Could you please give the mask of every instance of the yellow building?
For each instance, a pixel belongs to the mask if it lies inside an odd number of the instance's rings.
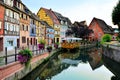
[[[60,24],[55,14],[53,13],[55,12],[50,9],[42,8],[41,7],[37,14],[39,18],[43,21],[45,21],[55,30],[54,37],[54,43],[59,42],[60,42]]]

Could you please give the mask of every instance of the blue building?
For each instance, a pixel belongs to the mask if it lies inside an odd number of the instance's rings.
[[[55,31],[51,26],[46,23],[48,22],[42,21],[42,25],[45,25],[45,40],[47,45],[52,45],[54,42],[54,33]]]
[[[36,45],[36,20],[37,22],[36,15],[32,13],[31,12],[30,21],[30,31],[29,29],[30,33],[29,45]]]

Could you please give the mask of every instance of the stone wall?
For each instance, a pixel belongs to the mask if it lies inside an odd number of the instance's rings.
[[[18,80],[22,78],[29,73],[38,66],[45,60],[49,58],[50,57],[48,53],[45,53],[39,56],[35,56],[37,57],[32,58],[30,65],[26,67],[25,65],[20,63],[19,61],[15,62],[12,63],[4,66],[0,67],[0,80]]]
[[[104,46],[103,49],[103,54],[108,57],[112,59],[113,60],[118,61],[116,62],[120,62],[120,47],[110,45],[108,46]]]

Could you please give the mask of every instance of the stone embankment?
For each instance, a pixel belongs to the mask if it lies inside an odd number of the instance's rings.
[[[57,52],[55,51],[59,51],[57,50],[53,51],[51,53],[45,52],[44,53],[37,56],[33,57],[29,65],[29,66],[26,67],[25,65],[20,63],[19,61],[11,63],[12,64],[5,65],[0,67],[0,80],[18,80],[22,78],[33,70],[37,67],[41,65],[39,64],[41,64],[45,61],[50,59],[49,58],[55,54]]]

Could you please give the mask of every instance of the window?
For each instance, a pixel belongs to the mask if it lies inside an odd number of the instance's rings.
[[[23,18],[23,14],[21,14],[22,19]]]
[[[24,25],[22,25],[22,30],[24,30]]]
[[[0,20],[0,29],[2,29],[2,22]]]
[[[9,14],[9,10],[7,8],[6,10],[6,16],[10,15]]]
[[[28,31],[28,26],[26,26],[26,31]]]
[[[34,28],[32,28],[31,33],[34,34]]]
[[[26,37],[22,37],[22,43],[26,43]]]
[[[8,40],[10,41],[7,41],[10,46],[13,46],[13,40]]]

